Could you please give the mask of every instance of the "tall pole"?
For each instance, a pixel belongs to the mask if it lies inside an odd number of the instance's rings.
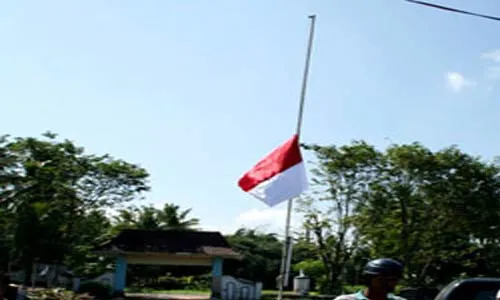
[[[303,117],[304,105],[306,94],[308,77],[311,57],[314,34],[316,15],[309,15],[310,23],[310,29],[304,70],[301,91],[297,121],[296,134],[300,137],[302,121]],[[289,199],[287,205],[287,211],[285,231],[285,244],[284,244],[280,271],[278,300],[282,300],[284,287],[286,286],[285,279],[288,279],[287,260],[287,254],[292,252],[288,250],[292,246],[290,234],[291,219],[293,199]]]
[[[304,70],[301,90],[299,106],[296,129],[296,133],[300,136],[302,124],[303,116],[304,104],[306,95],[308,79],[310,64],[312,50],[314,35],[316,15],[309,15],[310,23],[310,30],[307,50]]]

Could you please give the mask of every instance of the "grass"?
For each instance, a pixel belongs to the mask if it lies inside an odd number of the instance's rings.
[[[136,289],[138,288],[126,288],[126,293],[134,293],[155,294],[159,294],[182,295],[210,295],[210,289],[204,290],[158,290],[146,288]],[[277,295],[278,291],[276,290],[263,290],[262,293],[264,295]],[[294,291],[284,291],[284,295],[295,295]],[[319,295],[319,292],[310,292],[310,295]]]
[[[210,295],[210,290],[178,290],[161,290],[146,288],[126,288],[125,291],[127,293],[134,293],[155,294],[161,294],[180,295]]]
[[[155,293],[161,293],[175,295],[210,295],[210,290],[168,290],[166,291],[155,291]]]
[[[263,290],[262,293],[264,295],[276,295],[278,294],[278,290]],[[296,293],[292,291],[284,291],[283,294],[286,295],[296,295]],[[312,291],[308,294],[313,295],[319,295],[319,293],[314,291]]]
[[[188,295],[209,295],[211,290],[159,290],[144,288],[140,289],[136,289],[130,288],[132,289],[126,289],[126,292],[130,293],[134,293],[157,294],[164,294],[179,295],[183,294]],[[274,295],[278,293],[278,291],[276,290],[263,290],[262,293],[264,295]],[[284,295],[291,294],[295,294],[294,292],[290,291],[284,291]],[[315,292],[311,292],[311,294],[318,294]]]

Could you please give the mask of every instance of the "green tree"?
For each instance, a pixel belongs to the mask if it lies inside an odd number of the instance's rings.
[[[292,270],[291,275],[299,274],[301,270],[310,278],[311,289],[316,290],[323,290],[323,287],[328,286],[326,283],[327,277],[327,271],[322,261],[317,254],[317,246],[311,239],[304,236],[302,237],[299,236],[296,240],[293,246],[292,259]]]
[[[304,146],[306,150],[310,150],[316,155],[315,167],[312,171],[312,191],[309,196],[300,200],[298,209],[304,216],[304,225],[314,236],[312,240],[316,245],[316,251],[312,253],[322,262],[326,275],[322,288],[324,292],[334,293],[340,291],[344,282],[345,269],[351,257],[358,247],[358,240],[353,222],[353,215],[356,208],[363,202],[369,185],[377,174],[377,167],[380,161],[381,154],[365,142],[354,142],[353,144],[340,147],[330,146],[308,145]]]
[[[238,277],[262,282],[264,287],[268,289],[274,289],[276,286],[276,279],[279,274],[283,243],[273,234],[263,233],[253,229],[249,229],[241,228],[231,235],[226,236],[232,248],[243,255],[244,257],[242,262],[232,261],[227,261],[225,269],[228,273]]]
[[[13,253],[13,230],[12,221],[13,215],[9,213],[8,205],[11,198],[14,194],[14,186],[20,179],[16,171],[16,158],[10,153],[5,145],[8,142],[9,136],[5,135],[6,136],[0,136],[0,271],[5,270],[8,268],[9,259]]]
[[[190,209],[181,210],[179,205],[169,203],[165,203],[163,209],[158,209],[151,205],[136,207],[131,207],[127,209],[121,209],[115,217],[115,233],[117,233],[121,230],[126,228],[133,229],[160,230],[174,229],[193,230],[199,223],[199,219],[189,217]]]
[[[405,263],[407,283],[413,285],[425,285],[437,283],[445,283],[464,271],[472,275],[479,273],[477,256],[485,245],[492,245],[497,236],[492,231],[499,216],[499,194],[498,167],[483,162],[452,147],[434,153],[418,143],[408,145],[392,145],[385,153],[376,180],[370,184],[370,188],[362,205],[358,207],[357,221],[358,229],[369,244],[374,256],[391,256],[399,259]],[[460,266],[454,266],[456,261],[460,262]]]
[[[432,153],[420,145],[413,145],[395,146],[388,149],[382,159],[378,169],[378,175],[375,181],[370,184],[370,189],[366,196],[366,201],[359,207],[358,224],[360,230],[365,237],[370,236],[369,240],[372,244],[372,251],[374,256],[388,256],[396,258],[404,262],[411,277],[418,276],[431,261],[421,261],[430,258],[427,251],[432,251],[429,227],[438,215],[431,208],[431,200],[422,188],[436,173]],[[423,267],[417,271],[415,267]]]
[[[139,207],[131,207],[127,209],[120,209],[117,214],[114,218],[114,230],[115,234],[124,229],[138,229],[153,230],[157,230],[162,229],[158,219],[158,210],[152,206],[141,206]]]
[[[326,273],[326,282],[332,284],[325,289],[336,292],[345,280],[357,282],[360,268],[370,257],[391,257],[401,260],[406,266],[406,283],[413,285],[426,285],[447,282],[463,273],[470,276],[499,274],[500,266],[492,257],[499,254],[498,221],[500,214],[500,167],[494,163],[487,163],[452,146],[435,153],[418,143],[403,145],[393,145],[382,152],[363,142],[355,142],[349,145],[339,147],[314,145],[305,147],[316,155],[312,192],[301,200],[299,210],[304,213],[304,225],[313,235],[311,242],[316,245],[316,251],[311,252],[322,262]],[[317,264],[315,257],[298,264],[304,266]]]
[[[115,159],[108,155],[97,156],[85,153],[83,148],[77,146],[69,140],[57,141],[55,134],[45,133],[42,139],[5,137],[0,140],[0,158],[8,161],[8,167],[3,169],[0,190],[0,196],[3,211],[9,218],[14,257],[23,267],[26,272],[26,279],[29,280],[34,261],[50,263],[63,263],[77,246],[78,234],[77,227],[88,211],[106,208],[135,199],[143,192],[148,190],[147,181],[148,175],[145,170],[135,165]]]
[[[97,276],[107,271],[113,260],[112,258],[102,257],[91,250],[97,246],[112,238],[112,227],[110,221],[103,210],[92,210],[85,212],[83,216],[77,220],[74,234],[73,245],[65,261],[68,266],[77,274],[81,276],[90,277]]]
[[[163,209],[158,209],[151,205],[145,205],[137,207],[131,207],[127,209],[122,209],[114,216],[113,229],[113,234],[117,234],[124,229],[162,230],[174,229],[189,230],[195,230],[195,226],[199,225],[199,219],[189,217],[190,209],[181,210],[180,206],[170,203],[165,203]],[[157,266],[132,266],[129,270],[130,278],[135,278],[146,284],[152,284],[160,275],[164,275],[168,268]]]
[[[163,208],[158,214],[158,218],[161,224],[162,228],[167,229],[191,229],[199,225],[199,218],[191,218],[187,216],[191,213],[191,208],[183,210],[177,205],[170,203],[166,203]]]

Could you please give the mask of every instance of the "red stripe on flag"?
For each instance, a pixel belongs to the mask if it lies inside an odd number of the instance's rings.
[[[302,158],[299,145],[299,137],[295,134],[294,136],[273,151],[255,165],[251,170],[244,174],[238,182],[239,187],[246,192],[253,189],[256,186],[282,172],[302,162]]]

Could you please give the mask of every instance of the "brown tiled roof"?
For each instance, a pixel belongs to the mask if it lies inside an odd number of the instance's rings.
[[[110,241],[96,248],[95,252],[145,252],[168,253],[183,253],[204,254],[212,256],[231,257],[240,258],[240,254],[232,250],[226,239],[218,232],[197,231],[175,230],[143,230],[127,229],[122,231],[114,238]]]

